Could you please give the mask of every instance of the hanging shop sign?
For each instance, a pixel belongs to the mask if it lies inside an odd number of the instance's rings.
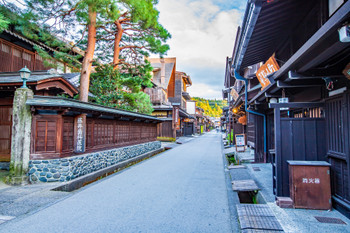
[[[270,83],[269,79],[266,77],[270,74],[275,72],[280,69],[280,68],[274,57],[274,55],[267,60],[265,64],[260,67],[257,72],[256,75],[262,87],[261,89],[263,89],[269,85]]]
[[[350,64],[349,62],[343,71],[343,73],[350,81]]]
[[[152,116],[161,117],[167,117],[168,116],[167,111],[153,111],[152,114]]]
[[[235,101],[238,99],[239,95],[235,89],[233,88],[232,87],[230,94],[234,100]]]
[[[180,122],[179,111],[179,107],[177,106],[173,106],[173,118],[174,128],[175,126],[176,130],[179,130],[180,128]]]
[[[193,122],[194,120],[195,119],[186,118],[182,121],[185,122]]]

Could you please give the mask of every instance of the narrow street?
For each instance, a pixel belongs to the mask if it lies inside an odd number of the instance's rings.
[[[0,232],[233,232],[237,231],[231,229],[227,195],[223,165],[221,144],[220,140],[221,134],[211,132],[165,152],[116,174],[103,179],[78,191],[73,195],[35,213],[31,215],[27,215],[1,225]]]

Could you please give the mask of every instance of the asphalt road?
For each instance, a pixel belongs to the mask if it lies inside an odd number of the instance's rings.
[[[0,225],[0,232],[46,232],[147,232],[237,232],[231,228],[230,217],[221,150],[220,134],[211,132],[165,152],[159,155],[86,187],[65,199],[33,214],[24,216]]]

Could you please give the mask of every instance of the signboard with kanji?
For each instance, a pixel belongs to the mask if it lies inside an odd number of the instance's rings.
[[[269,79],[266,77],[270,74],[275,72],[280,69],[280,68],[274,57],[274,55],[267,60],[265,64],[260,67],[256,73],[256,75],[259,81],[262,86],[262,90],[263,89],[269,85],[270,83]]]
[[[235,101],[238,99],[239,95],[235,89],[233,88],[232,87],[230,94]]]
[[[85,135],[86,119],[86,115],[82,114],[75,118],[74,126],[75,136],[74,144],[76,153],[81,153],[85,152]]]
[[[350,63],[348,63],[348,64],[343,71],[343,73],[350,81]]]

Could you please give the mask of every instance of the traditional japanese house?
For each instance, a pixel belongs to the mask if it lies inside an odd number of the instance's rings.
[[[349,217],[350,211],[350,95],[349,87],[350,41],[349,25],[350,19],[350,2],[341,0],[330,0],[320,1],[316,0],[304,1],[299,0],[287,1],[274,1],[248,0],[242,25],[238,31],[232,58],[228,58],[225,81],[225,88],[234,89],[236,93],[225,92],[230,102],[231,111],[242,104],[245,113],[248,119],[248,139],[255,148],[255,162],[270,161],[273,165],[273,191],[276,196],[290,196],[289,187],[289,177],[287,160],[328,161],[331,165],[332,202],[334,206]],[[243,89],[237,88],[243,84]]]
[[[75,100],[71,97],[78,94],[79,75],[70,73],[61,73],[57,70],[47,70],[41,58],[35,51],[34,46],[43,46],[33,41],[29,40],[16,32],[5,30],[0,36],[0,160],[0,169],[12,167],[9,183],[20,184],[25,180],[37,182],[67,181],[116,164],[122,161],[135,158],[143,154],[160,149],[160,143],[157,139],[157,126],[162,120],[152,116],[115,109]],[[25,67],[30,68],[24,72],[32,72],[25,82],[20,76],[19,70]],[[86,120],[86,127],[81,126],[82,120]],[[66,72],[69,68],[61,64]],[[59,97],[61,95],[67,96],[71,98]],[[44,45],[43,49],[51,50]]]
[[[149,58],[150,63],[154,67],[152,80],[155,85],[153,88],[146,88],[145,93],[149,94],[151,99],[152,104],[155,111],[151,114],[161,118],[165,121],[159,125],[158,132],[158,137],[162,139],[174,139],[179,136],[188,135],[193,134],[194,129],[194,125],[193,123],[194,117],[187,113],[186,108],[186,101],[192,99],[186,91],[188,86],[192,84],[190,77],[184,73],[176,71],[176,58]]]

